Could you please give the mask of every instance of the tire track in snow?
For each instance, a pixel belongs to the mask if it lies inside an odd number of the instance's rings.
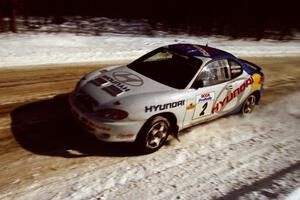
[[[295,182],[295,180],[299,183],[295,186],[300,186],[300,162],[296,162],[298,163],[292,165],[277,172],[271,175],[252,184],[230,192],[216,200],[237,199],[237,198],[241,199],[260,199],[267,198],[278,199],[282,199],[290,192],[284,186],[293,179],[292,183],[288,183],[293,186]],[[293,200],[296,200],[296,195],[295,197]],[[287,188],[289,190],[292,188]]]
[[[291,160],[286,154],[287,152],[278,149],[275,145],[279,138],[273,138],[260,143],[254,142],[255,137],[250,139],[240,143],[227,145],[227,148],[223,148],[213,151],[208,150],[205,154],[199,154],[191,155],[187,158],[182,158],[183,162],[173,167],[162,169],[153,174],[149,174],[142,179],[131,181],[125,185],[120,185],[103,192],[102,196],[112,199],[124,199],[128,198],[133,194],[148,194],[148,199],[175,199],[179,194],[182,199],[209,199],[213,197],[213,192],[217,196],[223,195],[233,187],[238,187],[256,180],[265,175],[251,169],[264,165],[269,166],[270,164],[268,157],[273,156],[283,157],[282,162],[273,162],[273,164],[282,167],[285,165],[290,166]],[[299,141],[292,135],[286,142],[276,144],[283,147],[289,146],[289,152],[292,151],[294,157],[298,155],[299,145]],[[114,195],[118,191],[126,191],[125,196]],[[175,152],[183,157],[186,152],[183,150]],[[162,187],[161,194],[156,194],[161,186],[157,186],[158,182]],[[235,177],[243,171],[242,179]],[[291,143],[295,143],[293,148],[291,148]],[[253,166],[249,169],[249,163]],[[149,198],[154,195],[156,198]],[[263,173],[273,173],[274,171]],[[217,190],[212,192],[212,188]],[[166,191],[164,188],[170,188]],[[227,181],[232,179],[233,182]],[[175,196],[169,195],[174,193]],[[188,149],[192,151],[196,149]],[[300,161],[296,159],[294,162]],[[148,191],[150,187],[152,190]]]

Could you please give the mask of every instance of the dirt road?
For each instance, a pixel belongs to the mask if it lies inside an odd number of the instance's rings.
[[[149,199],[192,198],[197,197],[201,199],[224,198],[232,199],[256,189],[252,185],[260,181],[268,188],[273,180],[288,173],[296,173],[295,180],[297,184],[291,187],[280,189],[274,197],[278,198],[299,186],[300,140],[299,134],[300,124],[294,122],[300,119],[299,102],[295,106],[295,110],[289,106],[287,111],[281,107],[290,103],[285,97],[296,103],[300,90],[300,58],[292,57],[290,58],[247,58],[262,67],[266,76],[265,94],[259,107],[253,115],[257,116],[256,120],[250,119],[242,119],[238,116],[218,120],[186,130],[181,143],[172,140],[169,144],[158,152],[150,155],[139,156],[129,144],[107,144],[99,142],[87,134],[82,132],[70,115],[67,102],[67,94],[73,89],[75,84],[83,74],[99,67],[95,65],[81,66],[52,66],[40,68],[0,70],[0,199],[55,199],[68,198],[83,199],[88,198],[103,199],[133,199],[142,195]],[[229,126],[235,123],[239,124],[234,130]],[[256,123],[252,126],[248,126],[249,121]],[[284,112],[280,117],[277,112]],[[290,126],[290,130],[283,129]],[[222,131],[225,127],[229,131]],[[265,170],[258,173],[261,168]],[[203,130],[209,130],[205,134]],[[281,171],[285,172],[278,176]]]

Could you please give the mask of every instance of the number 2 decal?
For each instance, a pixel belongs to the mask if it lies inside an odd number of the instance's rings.
[[[207,116],[211,114],[213,104],[215,97],[215,93],[213,92],[206,92],[208,93],[199,94],[196,98],[196,108],[193,117],[193,119],[201,118]]]
[[[203,110],[201,112],[199,116],[201,116],[205,114],[205,110],[207,109],[208,103],[207,101],[202,107]]]

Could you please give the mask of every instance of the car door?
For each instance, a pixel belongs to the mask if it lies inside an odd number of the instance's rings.
[[[239,107],[245,99],[251,92],[251,88],[250,86],[253,82],[253,81],[252,77],[247,74],[248,73],[243,72],[242,66],[236,61],[232,59],[228,59],[229,68],[229,72],[231,80],[227,82],[227,84],[225,88],[227,88],[227,92],[228,92],[225,98],[223,100],[222,98],[218,99],[220,108],[218,109],[218,113],[221,114],[227,113]],[[228,89],[231,88],[230,90]]]
[[[215,116],[219,110],[218,101],[224,98],[231,92],[233,88],[227,82],[231,80],[229,64],[227,59],[220,59],[212,61],[207,64],[203,68],[195,80],[192,86],[194,90],[193,98],[187,100],[187,110],[184,122],[184,127],[194,124],[209,120]]]

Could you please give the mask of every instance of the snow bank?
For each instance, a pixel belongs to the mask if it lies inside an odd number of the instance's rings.
[[[131,36],[112,34],[97,36],[77,35],[64,33],[58,34],[49,34],[45,33],[33,34],[26,33],[22,34],[11,34],[0,34],[0,67],[7,67],[33,65],[50,64],[75,63],[81,62],[90,63],[88,62],[103,63],[112,63],[122,61],[129,62],[149,51],[161,46],[173,43],[189,43],[204,44],[208,43],[211,46],[225,50],[239,56],[300,56],[300,44],[297,40],[282,42],[271,40],[254,41],[246,40],[232,40],[227,37],[214,36],[208,37],[199,37],[184,35],[174,35],[154,37],[139,36]]]

